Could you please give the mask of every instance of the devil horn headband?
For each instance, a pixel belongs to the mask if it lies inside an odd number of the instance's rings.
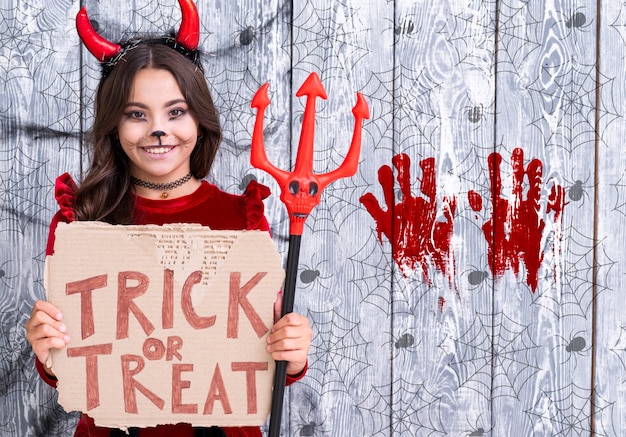
[[[102,63],[108,62],[117,56],[122,50],[122,46],[107,40],[96,32],[91,23],[87,14],[85,6],[78,13],[76,19],[77,31],[86,48]],[[182,21],[178,32],[176,36],[175,41],[187,50],[191,52],[197,50],[199,44],[200,32],[200,25],[198,12],[193,0],[179,0],[182,14]]]

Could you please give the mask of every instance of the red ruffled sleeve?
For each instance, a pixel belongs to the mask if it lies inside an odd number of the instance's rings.
[[[71,222],[76,219],[74,207],[75,193],[78,188],[69,173],[64,173],[56,179],[54,193],[56,199],[59,206],[59,209],[52,219],[49,230],[49,234],[46,249],[46,254],[51,256],[54,252],[54,233],[59,222]]]
[[[68,173],[64,173],[55,180],[55,198],[57,201],[60,208],[59,212],[68,223],[75,220],[74,202],[75,198],[75,194],[78,189],[78,187],[72,178]]]
[[[263,199],[267,198],[271,193],[268,187],[259,183],[255,180],[251,180],[243,194],[243,200],[246,212],[246,218],[247,222],[246,227],[247,230],[258,230],[269,231],[270,229],[269,224],[264,215],[264,206]]]

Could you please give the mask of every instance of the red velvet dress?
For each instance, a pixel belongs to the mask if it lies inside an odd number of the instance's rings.
[[[264,206],[262,200],[270,194],[268,188],[253,181],[248,186],[244,194],[240,196],[226,193],[206,181],[202,181],[201,186],[192,194],[175,199],[155,200],[137,197],[134,224],[141,224],[194,223],[204,225],[216,230],[262,230],[269,231],[269,226],[264,214]],[[54,232],[59,221],[68,222],[75,220],[73,205],[76,186],[70,175],[66,173],[57,178],[54,194],[61,208],[54,216],[51,225],[46,254],[51,256],[54,246]],[[194,430],[189,424],[178,424],[138,430],[140,437],[194,437]],[[109,437],[110,433],[109,429],[95,426],[92,419],[83,413],[74,436],[84,436]],[[223,428],[227,436],[258,437],[262,435],[258,427],[244,427],[240,428]],[[45,373],[40,362],[36,360],[37,368],[43,379],[52,386],[56,388],[56,381]],[[296,377],[287,377],[287,386],[304,376],[306,369]]]

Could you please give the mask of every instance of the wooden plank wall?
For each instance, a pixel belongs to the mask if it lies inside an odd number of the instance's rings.
[[[268,184],[275,194],[265,204],[279,250],[286,255],[288,223],[274,180],[249,165],[249,146],[254,114],[248,103],[261,83],[269,82],[272,102],[265,121],[265,142],[271,161],[288,169],[295,160],[305,101],[294,96],[310,71],[319,72],[329,97],[317,105],[315,171],[328,172],[340,164],[350,142],[356,90],[366,95],[372,115],[365,125],[359,174],[331,185],[307,222],[300,260],[296,309],[309,317],[314,333],[308,377],[287,390],[282,433],[287,436],[550,436],[620,436],[626,427],[626,316],[621,286],[626,274],[622,253],[626,243],[625,105],[626,9],[625,2],[553,0],[444,0],[436,2],[402,0],[199,1],[205,70],[221,114],[225,138],[210,179],[230,192],[239,193],[251,177]],[[39,381],[23,328],[35,300],[44,297],[42,275],[47,224],[56,209],[52,194],[54,177],[66,171],[79,178],[87,159],[81,140],[91,121],[93,93],[100,75],[97,64],[78,42],[73,23],[80,4],[72,0],[5,0],[0,8],[0,430],[0,436],[71,435],[78,415],[65,413],[56,403],[55,392]],[[178,26],[180,13],[175,0],[88,0],[84,2],[103,35],[113,40],[137,31],[161,33]]]

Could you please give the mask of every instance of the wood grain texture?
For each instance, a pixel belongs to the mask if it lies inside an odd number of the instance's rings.
[[[620,3],[520,0],[418,2],[409,0],[196,2],[201,15],[203,64],[221,119],[225,138],[209,179],[230,192],[241,193],[250,179],[256,179],[273,189],[265,207],[279,251],[287,256],[288,219],[274,180],[248,163],[254,115],[249,102],[260,85],[269,81],[271,104],[264,119],[265,143],[271,162],[287,170],[295,163],[305,102],[295,94],[310,72],[318,72],[329,97],[317,102],[314,171],[322,174],[340,166],[350,143],[357,90],[367,98],[371,116],[363,125],[363,142],[358,174],[331,184],[306,223],[299,266],[296,311],[308,316],[314,332],[308,377],[287,389],[282,428],[284,436],[513,436],[620,436],[626,426],[626,320],[621,289],[623,275],[625,158],[623,150],[625,101],[626,7]],[[71,436],[78,416],[66,413],[56,404],[56,393],[39,380],[23,327],[35,300],[43,298],[43,265],[48,223],[56,208],[52,190],[55,177],[67,170],[78,180],[89,160],[83,137],[91,123],[93,97],[100,75],[99,66],[79,43],[73,24],[79,4],[68,0],[6,0],[0,10],[0,248],[0,435]],[[180,12],[176,0],[83,1],[104,37],[115,40],[137,33],[161,34],[179,26]],[[489,252],[500,244],[510,250],[492,258]],[[515,172],[521,177],[521,192],[515,192]],[[396,165],[410,161],[404,174]],[[504,226],[493,234],[490,226]],[[499,157],[500,167],[489,167]]]
[[[570,187],[580,174],[592,174],[594,151],[594,112],[587,110],[594,105],[593,67],[595,60],[595,27],[579,28],[580,15],[593,21],[595,10],[593,5],[576,12],[566,1],[546,5],[542,2],[530,2],[526,5],[502,4],[500,10],[499,38],[498,69],[496,135],[499,153],[508,161],[515,148],[523,148],[525,169],[529,170],[533,159],[541,163],[539,218],[545,225],[540,249],[543,256],[536,290],[525,280],[530,272],[529,256],[517,278],[509,276],[495,290],[495,312],[508,319],[510,341],[501,352],[510,358],[500,361],[498,372],[511,382],[512,394],[493,404],[495,434],[548,435],[590,429],[591,405],[591,358],[593,314],[590,307],[592,287],[579,273],[586,274],[583,260],[591,255],[577,245],[581,238],[590,238],[593,233],[593,202],[579,203],[570,197],[561,218],[549,208],[549,194],[553,187]],[[523,411],[524,415],[511,416],[511,410]],[[510,182],[513,168],[504,173]],[[528,201],[530,197],[526,187],[523,198]],[[535,223],[527,223],[529,230],[535,227]]]
[[[624,246],[626,242],[623,230],[626,222],[626,212],[624,208],[624,186],[626,165],[623,147],[625,131],[623,116],[626,112],[624,78],[624,43],[626,39],[626,4],[615,7],[602,3],[597,23],[600,34],[596,85],[598,89],[597,126],[597,147],[596,172],[592,172],[589,181],[584,186],[596,186],[597,200],[594,224],[595,236],[586,243],[587,250],[595,253],[594,265],[596,266],[593,290],[596,302],[594,339],[595,344],[593,384],[597,401],[594,405],[593,423],[595,435],[619,435],[626,426],[626,417],[623,413],[626,407],[625,365],[626,361],[626,316],[623,310]]]

